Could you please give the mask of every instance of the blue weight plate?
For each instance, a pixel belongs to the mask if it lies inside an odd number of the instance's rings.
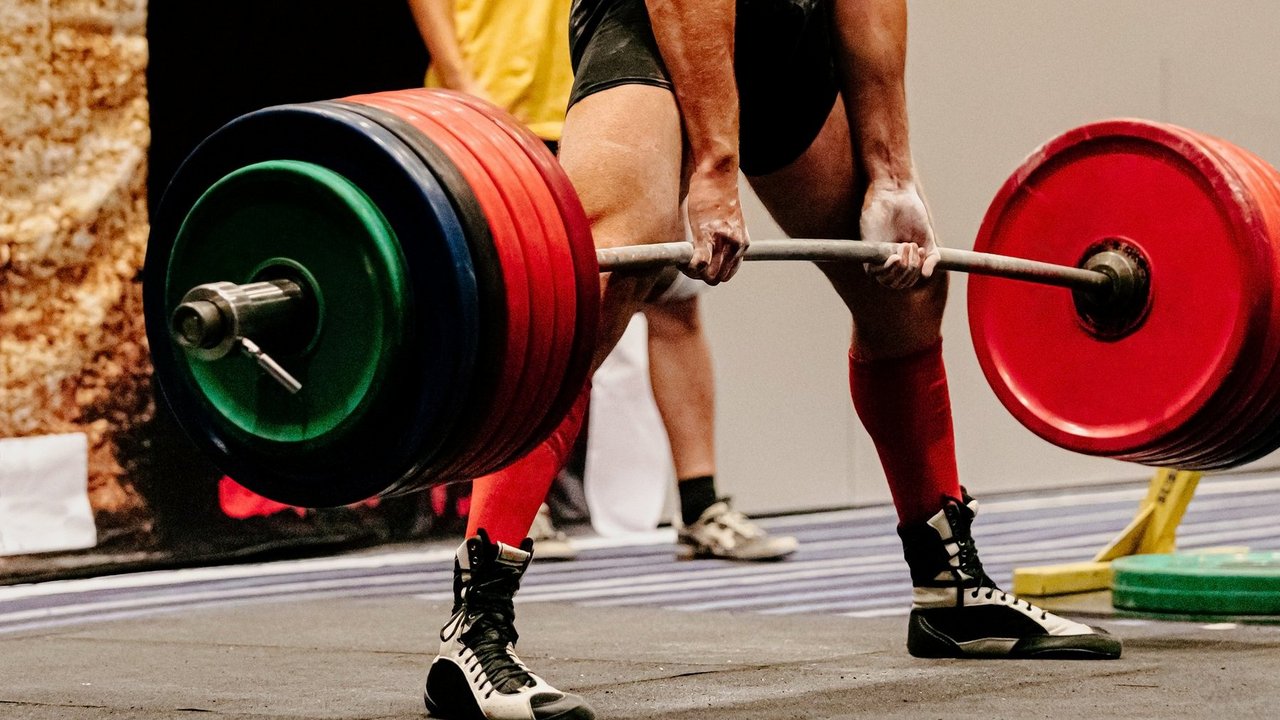
[[[480,321],[476,283],[464,231],[445,192],[417,155],[389,130],[345,109],[307,105],[284,105],[257,111],[230,122],[201,143],[176,172],[153,218],[144,274],[144,310],[157,381],[185,431],[230,475],[255,492],[289,504],[317,506],[346,504],[371,496],[399,483],[437,449],[463,408],[476,357]],[[185,352],[168,338],[169,315],[188,288],[166,288],[165,275],[174,240],[187,212],[206,189],[230,172],[262,160],[301,160],[325,167],[350,180],[374,201],[400,239],[414,299],[416,337],[395,377],[405,384],[400,405],[368,413],[364,429],[341,447],[280,446],[277,453],[265,453],[201,419],[209,407],[182,380],[177,353]],[[243,282],[249,278],[207,278]]]

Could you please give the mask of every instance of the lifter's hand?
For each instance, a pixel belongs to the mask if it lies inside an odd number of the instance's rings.
[[[922,278],[930,278],[941,257],[927,209],[917,185],[913,182],[902,185],[873,183],[867,192],[860,220],[860,230],[862,240],[895,243],[899,244],[898,250],[881,265],[866,264],[867,272],[888,288],[901,289],[912,287]]]
[[[687,200],[688,221],[693,237],[694,252],[692,260],[684,270],[685,274],[713,285],[729,280],[738,270],[749,241],[741,211],[736,168],[728,169],[695,170],[690,179]]]

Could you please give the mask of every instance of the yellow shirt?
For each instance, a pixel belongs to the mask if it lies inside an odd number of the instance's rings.
[[[571,0],[454,0],[454,18],[461,52],[477,83],[489,93],[490,99],[510,112],[545,140],[559,141],[562,132],[564,116],[573,78],[569,60],[568,29]],[[429,68],[425,84],[437,88],[442,84],[434,68]]]

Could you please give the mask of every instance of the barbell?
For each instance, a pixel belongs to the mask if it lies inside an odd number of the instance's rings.
[[[297,505],[334,505],[484,474],[510,464],[557,427],[586,382],[599,322],[599,272],[648,270],[689,263],[693,247],[684,242],[595,250],[587,219],[567,177],[543,144],[513,119],[488,103],[447,91],[416,89],[268,108],[235,119],[202,142],[177,171],[154,216],[144,275],[145,312],[157,383],[186,431],[228,474],[266,497]],[[968,310],[975,351],[994,393],[1023,425],[1054,444],[1083,453],[1194,470],[1233,467],[1280,447],[1280,299],[1275,244],[1280,228],[1280,177],[1260,159],[1221,140],[1163,123],[1115,119],[1071,130],[1036,150],[1005,183],[988,210],[972,251],[944,248],[938,268],[969,272]],[[844,240],[757,240],[743,259],[882,263],[892,245]]]

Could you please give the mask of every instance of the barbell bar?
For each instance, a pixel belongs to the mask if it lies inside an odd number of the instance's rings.
[[[279,333],[299,322],[305,307],[315,301],[293,281],[285,279],[239,285],[223,281],[192,287],[172,314],[171,333],[173,340],[206,360],[220,359],[237,346],[256,361],[264,372],[292,394],[301,391],[301,383],[250,339],[249,335]],[[1146,294],[1146,277],[1136,259],[1112,249],[1099,250],[1079,268],[980,252],[941,248],[937,268],[1069,288],[1078,292],[1078,302],[1088,302],[1101,313],[1133,304],[1132,297]],[[804,261],[824,263],[883,263],[897,251],[894,243],[825,239],[772,239],[752,242],[744,254],[743,261]],[[689,265],[695,252],[692,243],[682,241],[597,249],[596,256],[601,272],[651,270]]]
[[[472,476],[512,461],[553,429],[582,385],[595,345],[598,272],[641,271],[689,264],[694,248],[685,242],[596,250],[584,212],[563,171],[539,141],[495,107],[445,91],[411,90],[259,110],[217,131],[185,162],[155,214],[144,279],[145,310],[158,383],[187,431],[233,476],[264,495],[295,504],[336,504]],[[1280,445],[1280,209],[1280,178],[1256,157],[1216,139],[1163,123],[1118,119],[1067,131],[1034,152],[996,194],[971,251],[943,248],[938,268],[968,272],[969,323],[980,365],[1000,401],[1030,430],[1057,445],[1088,454],[1199,469],[1229,467]],[[754,241],[743,260],[881,263],[895,250],[894,245],[845,240],[796,239]]]
[[[1081,290],[1087,292],[1110,292],[1120,276],[1114,276],[1105,271],[1065,266],[1026,259],[941,247],[938,268],[1026,281]],[[767,239],[750,243],[743,257],[743,261],[795,261],[883,263],[897,250],[894,243],[829,239]],[[693,258],[693,245],[687,241],[655,244],[604,248],[597,251],[597,260],[601,271],[636,270],[669,266],[687,266]],[[1115,262],[1126,263],[1122,257]]]

